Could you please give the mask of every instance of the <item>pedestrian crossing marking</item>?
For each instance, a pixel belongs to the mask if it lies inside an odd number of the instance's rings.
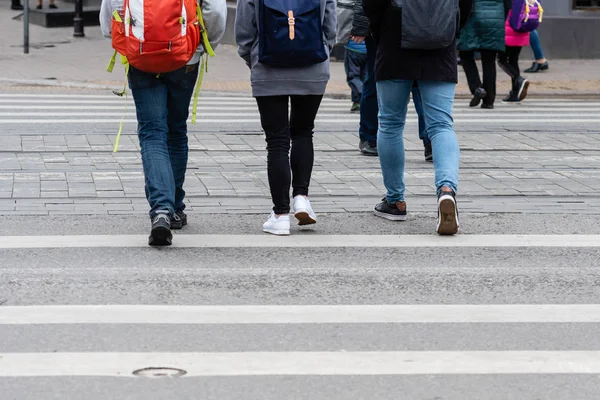
[[[115,125],[122,118],[125,102],[132,107],[125,115],[123,122],[128,126],[137,124],[132,99],[123,100],[111,94],[62,94],[58,95],[46,94],[0,94],[0,126],[4,125],[11,129],[16,126],[25,131],[34,130],[40,125],[56,126],[63,125],[70,130],[77,126],[96,125]],[[487,124],[495,124],[510,126],[528,124],[534,119],[538,125],[551,124],[557,125],[564,124],[586,126],[600,124],[600,103],[597,99],[581,100],[555,99],[533,99],[521,104],[500,104],[493,110],[484,110],[468,107],[468,102],[456,99],[453,116],[456,124],[480,124],[483,117]],[[260,127],[260,120],[255,99],[249,95],[241,96],[206,95],[199,98],[199,111],[198,120],[205,124],[250,125]],[[360,121],[359,113],[349,114],[350,100],[325,98],[322,103],[316,120],[316,124],[332,124],[344,129],[355,129]],[[406,123],[413,125],[419,122],[413,106],[409,105]]]
[[[208,306],[170,305],[64,305],[6,306],[0,307],[0,325],[56,324],[158,324],[163,325],[186,324],[366,324],[391,323],[429,323],[433,324],[454,323],[600,323],[600,304],[516,304],[446,305],[442,304],[414,305],[212,305]]]
[[[433,248],[438,247],[451,248],[480,247],[491,248],[548,247],[571,248],[600,248],[600,235],[457,235],[449,237],[434,235],[298,235],[287,237],[280,237],[269,235],[211,235],[177,234],[174,238],[172,247],[185,248],[357,248]],[[63,235],[61,236],[1,236],[0,249],[66,248],[130,248],[147,247],[147,235]]]
[[[600,351],[400,351],[330,352],[316,351],[312,352],[196,352],[158,353],[142,352],[128,353],[124,352],[38,353],[0,353],[0,377],[40,377],[89,376],[134,377],[131,372],[148,367],[176,368],[186,370],[184,377],[300,375],[325,375],[329,376],[350,375],[436,375],[453,374],[470,375],[495,374],[600,374]]]

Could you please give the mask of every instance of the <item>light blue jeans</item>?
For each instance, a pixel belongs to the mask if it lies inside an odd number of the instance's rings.
[[[404,176],[405,154],[403,136],[408,105],[413,82],[405,80],[387,80],[377,82],[377,89],[379,110],[378,149],[383,178],[387,191],[386,197],[388,202],[392,204],[404,200],[405,189]],[[454,129],[452,114],[456,84],[451,82],[431,81],[418,81],[419,89],[425,122],[426,132],[432,144],[433,157],[435,173],[435,183],[438,196],[442,187],[446,186],[457,192],[460,150]]]

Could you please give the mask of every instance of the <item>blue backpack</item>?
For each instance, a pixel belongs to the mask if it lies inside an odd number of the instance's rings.
[[[328,55],[323,37],[320,0],[259,0],[259,62],[274,67],[286,68],[303,67],[323,62],[328,59]]]

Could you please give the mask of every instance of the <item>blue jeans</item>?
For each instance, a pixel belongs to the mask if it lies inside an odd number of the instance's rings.
[[[138,134],[141,150],[143,167],[145,178],[145,193],[150,206],[150,218],[154,217],[157,213],[167,213],[172,216],[175,211],[182,211],[185,207],[184,202],[185,192],[183,188],[187,166],[188,153],[187,121],[189,113],[189,106],[198,74],[198,64],[187,66],[175,71],[158,75],[144,72],[130,66],[128,79],[135,103],[138,123]]]
[[[418,116],[418,121],[419,139],[422,140],[424,146],[430,145],[430,140],[426,132],[425,123],[425,117],[423,111],[422,101],[420,92],[418,87],[413,87],[411,91],[413,99],[414,106]]]
[[[367,49],[367,57],[365,77],[363,83],[362,94],[360,102],[360,123],[359,132],[360,140],[365,141],[373,141],[377,140],[378,119],[377,121],[378,110],[377,90],[375,76],[375,64],[377,49],[376,41],[371,37],[366,37],[365,42]]]
[[[541,46],[541,42],[537,30],[533,30],[530,34],[530,44],[536,61],[537,60],[545,59],[544,54]]]
[[[379,111],[378,149],[383,178],[387,191],[386,197],[388,202],[392,204],[404,200],[405,189],[404,178],[405,155],[403,133],[405,125],[407,109],[413,82],[405,80],[387,80],[377,82],[377,89],[379,104]],[[435,182],[438,196],[442,187],[446,186],[457,192],[458,186],[459,155],[460,151],[453,125],[452,113],[456,84],[451,82],[431,81],[418,81],[419,91],[421,96],[426,132],[432,144],[433,157],[435,173]]]
[[[365,79],[366,69],[366,61],[367,55],[346,49],[344,63],[347,82],[351,90],[351,101],[358,104],[361,100],[363,88],[363,80]]]

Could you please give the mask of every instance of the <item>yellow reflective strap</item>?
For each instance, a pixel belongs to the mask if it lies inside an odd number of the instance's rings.
[[[196,125],[197,115],[197,109],[199,94],[201,87],[204,75],[205,64],[207,64],[207,60],[205,61],[204,57],[202,57],[201,62],[198,80],[197,82],[195,91],[194,96],[192,112],[192,124]]]
[[[117,51],[115,50],[109,62],[107,69],[108,72],[112,73],[114,68],[115,62],[116,64],[116,59]]]
[[[119,128],[115,142],[113,151],[115,154],[118,150],[120,139],[121,134],[123,129],[123,122],[127,114],[128,108],[128,101],[126,87],[127,89],[127,78],[129,70],[129,63],[124,64],[125,68],[125,81],[123,91],[119,93],[115,91],[114,94],[121,96],[125,95],[125,110],[119,124]],[[123,56],[121,60],[123,61]]]
[[[116,21],[120,23],[122,23],[123,22],[118,12],[118,11],[114,10],[116,11],[113,11],[113,16],[115,20]]]
[[[200,24],[201,28],[201,33],[203,40],[203,44],[209,56],[214,57],[215,55],[214,51],[208,39],[208,37],[201,10],[200,5],[197,5],[197,12],[198,20]]]

